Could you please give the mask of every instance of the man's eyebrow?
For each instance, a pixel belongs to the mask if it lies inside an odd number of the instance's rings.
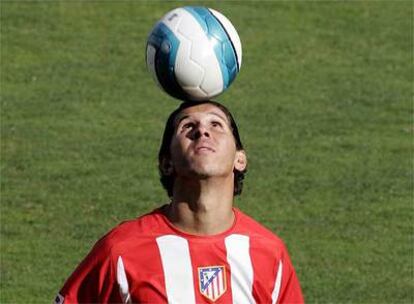
[[[220,114],[216,112],[208,112],[208,114],[211,114],[217,116],[228,123],[228,124],[230,123],[227,117]]]
[[[207,114],[213,115],[218,117],[223,120],[230,125],[230,123],[227,117],[220,114],[216,112],[207,112]],[[190,114],[187,114],[183,115],[178,115],[175,121],[176,126],[177,125],[182,121],[187,118],[191,117],[191,115]]]
[[[177,125],[183,120],[189,117],[189,115],[178,115],[175,120],[175,124]]]

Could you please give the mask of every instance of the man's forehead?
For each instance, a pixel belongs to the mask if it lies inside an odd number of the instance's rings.
[[[226,113],[218,107],[214,105],[210,104],[203,104],[201,105],[197,105],[183,109],[182,111],[178,113],[175,119],[175,123],[177,123],[186,118],[198,117],[199,116],[206,115],[210,115],[217,116],[226,121],[230,126],[230,122],[228,117]]]

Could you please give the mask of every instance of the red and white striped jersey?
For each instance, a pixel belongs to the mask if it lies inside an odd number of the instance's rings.
[[[277,236],[237,209],[234,209],[235,221],[232,227],[224,233],[212,236],[199,236],[187,234],[174,227],[163,214],[161,208],[134,220],[122,223],[98,241],[92,250],[67,281],[56,298],[55,303],[177,303],[181,304],[206,303],[303,303],[303,298],[298,280],[284,244]]]

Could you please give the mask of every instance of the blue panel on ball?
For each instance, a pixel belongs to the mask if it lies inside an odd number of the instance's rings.
[[[205,33],[208,34],[208,29],[205,20],[205,16],[209,14],[210,13],[207,8],[201,7],[187,6],[183,8],[188,11],[198,22],[202,28]]]
[[[219,63],[223,78],[223,88],[227,88],[234,80],[238,71],[238,64],[235,50],[230,38],[221,22],[206,8],[202,7],[185,7],[185,9],[191,13],[202,27],[210,41],[214,41],[214,50]]]
[[[158,81],[165,91],[172,96],[181,99],[186,99],[186,95],[175,79],[174,69],[177,52],[180,42],[174,34],[164,23],[160,22],[153,30],[148,39],[148,44],[152,45],[156,50],[155,60],[154,65]]]

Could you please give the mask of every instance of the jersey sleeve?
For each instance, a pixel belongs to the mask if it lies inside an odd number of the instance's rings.
[[[299,281],[296,274],[295,270],[292,264],[286,248],[284,248],[281,259],[277,268],[280,273],[280,282],[279,293],[277,301],[278,304],[285,303],[304,303],[304,300]]]
[[[87,303],[121,303],[118,286],[116,280],[116,275],[109,246],[106,243],[102,238],[94,247],[90,253],[86,257],[79,265],[67,280],[54,301],[57,304]]]

